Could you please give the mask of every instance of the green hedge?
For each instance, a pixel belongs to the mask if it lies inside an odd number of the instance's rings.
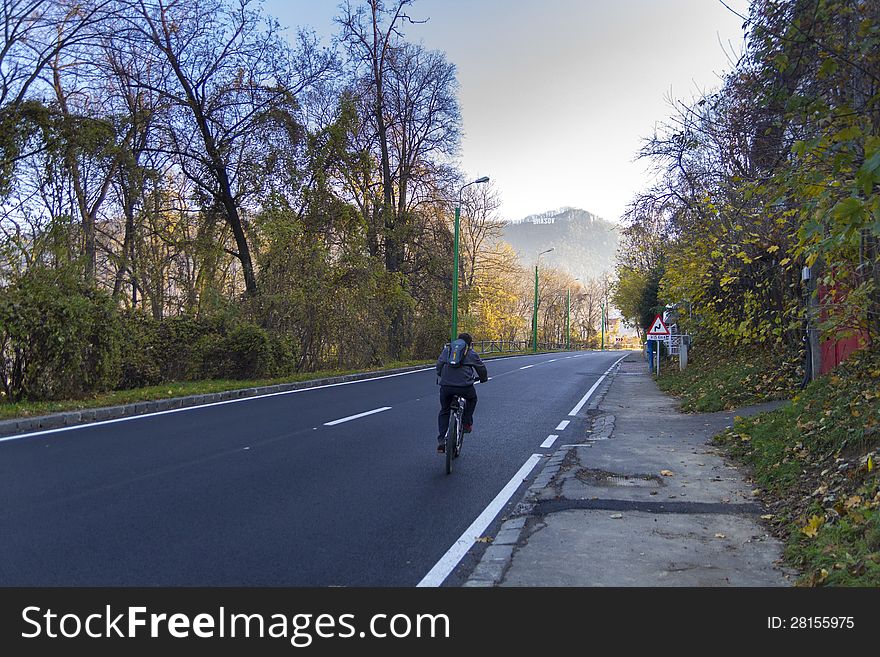
[[[0,290],[0,374],[4,395],[10,400],[30,399],[49,400],[80,397],[90,392],[110,390],[118,383],[121,369],[122,336],[120,315],[113,300],[109,295],[81,283],[75,273],[64,269],[33,268],[13,284]]]
[[[81,282],[81,277],[75,271],[33,268],[14,283],[0,290],[0,377],[3,397],[8,401],[41,401],[82,398],[90,394],[116,389],[129,389],[167,382],[210,379],[257,379],[288,375],[296,370],[296,345],[290,337],[269,332],[231,311],[209,318],[177,317],[159,320],[135,311],[120,311],[112,296]]]

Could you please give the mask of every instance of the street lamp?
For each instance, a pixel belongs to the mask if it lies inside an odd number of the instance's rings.
[[[458,298],[459,276],[459,246],[460,224],[460,211],[462,203],[462,198],[463,190],[470,185],[486,183],[490,180],[488,176],[484,176],[462,186],[459,191],[458,202],[455,208],[454,225],[454,250],[452,304],[452,318],[451,341],[456,340],[458,335]]]
[[[567,289],[566,319],[566,350],[570,352],[570,304],[571,300],[570,289],[570,285]],[[577,282],[581,280],[580,278],[575,278],[573,282]]]
[[[537,335],[538,313],[538,264],[541,255],[553,251],[555,247],[553,247],[539,253],[536,260],[535,271],[534,303],[533,318],[533,353],[537,353]]]

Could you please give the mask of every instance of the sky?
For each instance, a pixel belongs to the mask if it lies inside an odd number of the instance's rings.
[[[717,0],[416,0],[408,13],[427,23],[405,26],[406,39],[443,52],[457,68],[463,127],[460,167],[472,179],[488,174],[501,198],[500,217],[513,220],[564,206],[580,207],[610,221],[618,221],[635,195],[649,186],[654,175],[648,162],[635,160],[641,144],[672,114],[671,101],[689,102],[718,88],[722,77],[743,50],[742,20]],[[337,27],[332,20],[338,13],[339,0],[266,0],[263,7],[293,32],[301,25],[312,29],[328,44]],[[748,0],[724,0],[738,14],[747,14]]]

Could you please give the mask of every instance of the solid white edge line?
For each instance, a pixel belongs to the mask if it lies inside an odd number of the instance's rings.
[[[604,380],[609,373],[627,356],[625,355],[612,364],[593,385],[573,409],[569,412],[568,416],[576,416],[593,393]]]
[[[543,457],[541,454],[533,454],[524,464],[477,518],[472,523],[417,585],[417,587],[439,587],[450,574],[496,516]]]
[[[570,423],[570,421],[568,420],[564,420],[559,423],[559,424],[555,429],[555,430],[560,431],[565,430]]]
[[[550,448],[558,438],[560,436],[553,434],[547,436],[544,442],[541,443],[540,448]]]
[[[324,423],[324,426],[333,426],[350,421],[371,415],[391,409],[391,407],[383,407],[349,416]]]

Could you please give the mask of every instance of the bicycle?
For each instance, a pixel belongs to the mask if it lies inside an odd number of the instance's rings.
[[[445,451],[445,466],[447,475],[452,473],[452,461],[459,456],[462,447],[464,430],[463,427],[463,417],[467,402],[464,397],[456,395],[450,405],[450,416],[449,425],[445,437],[444,447]]]

